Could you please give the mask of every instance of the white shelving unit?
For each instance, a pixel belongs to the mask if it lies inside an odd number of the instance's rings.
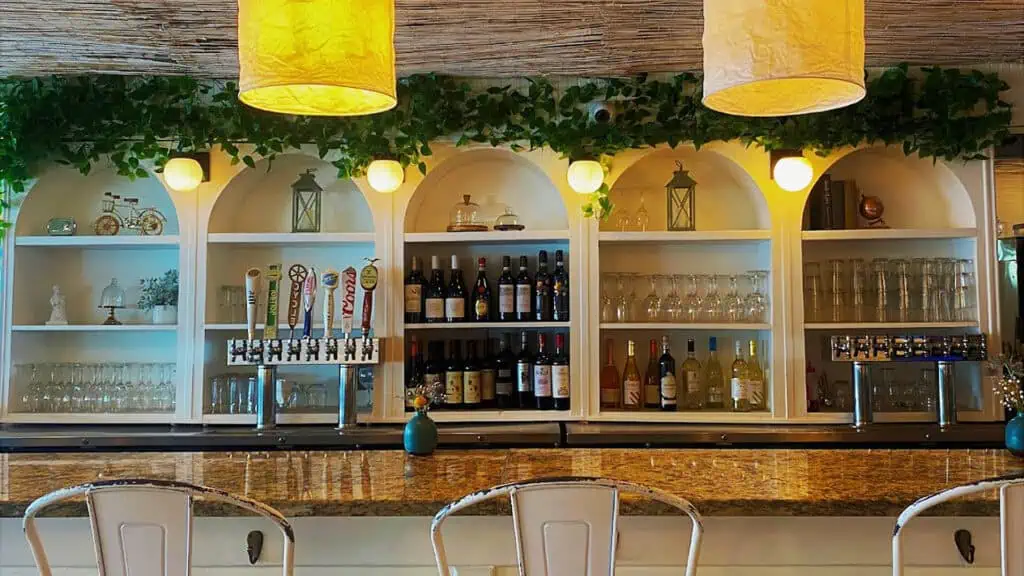
[[[599,242],[604,243],[633,243],[654,244],[700,242],[736,242],[767,241],[771,240],[771,231],[764,229],[752,229],[750,230],[720,230],[698,231],[675,231],[623,232],[603,231],[599,233]]]
[[[405,330],[477,330],[481,329],[492,330],[514,330],[565,329],[571,328],[571,322],[472,322],[470,323],[427,323],[405,324]]]
[[[145,236],[139,235],[116,235],[114,236],[15,236],[15,246],[20,247],[104,248],[118,249],[139,248],[146,249],[156,247],[176,248],[180,242],[180,236],[176,235]]]
[[[509,244],[568,241],[570,237],[568,230],[524,230],[516,231],[460,232],[456,233],[442,232],[412,232],[404,234],[404,241],[408,244],[458,243],[469,244]]]
[[[288,246],[314,246],[344,244],[368,244],[372,245],[375,241],[375,235],[371,232],[337,233],[292,233],[273,232],[269,233],[210,233],[207,241],[211,244],[271,245]]]
[[[768,323],[601,323],[599,329],[611,331],[645,331],[650,330],[663,332],[676,330],[687,331],[738,331],[761,330],[770,330],[772,326]]]
[[[909,331],[917,330],[960,329],[977,329],[978,322],[970,321],[968,322],[866,322],[861,323],[851,322],[823,323],[805,323],[804,328],[809,331],[851,331],[874,330]]]
[[[956,228],[936,228],[932,229],[922,228],[899,229],[895,228],[875,228],[844,230],[826,230],[802,231],[801,238],[805,241],[883,240],[947,239],[972,239],[977,237],[978,229],[974,227],[960,227]]]
[[[71,324],[65,325],[47,325],[15,325],[10,328],[14,332],[155,332],[165,331],[172,332],[178,331],[178,326],[173,324],[133,324],[111,325],[94,324],[84,325]]]

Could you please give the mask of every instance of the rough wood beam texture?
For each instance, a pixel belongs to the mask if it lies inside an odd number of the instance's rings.
[[[431,71],[467,76],[572,75],[620,75],[643,71],[674,71],[701,67],[702,0],[397,0],[398,14],[397,47],[401,74]],[[58,73],[179,74],[224,78],[236,76],[236,2],[225,0],[0,0],[0,75],[38,75]],[[868,64],[877,66],[902,61],[961,65],[984,62],[1024,62],[1024,0],[868,0],[867,33]]]

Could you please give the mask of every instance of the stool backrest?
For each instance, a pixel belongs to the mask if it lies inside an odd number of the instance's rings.
[[[279,512],[261,503],[214,489],[173,481],[136,479],[106,481],[81,485],[56,491],[37,499],[27,508],[23,522],[23,529],[41,576],[51,576],[51,570],[35,524],[35,517],[47,508],[72,498],[84,496],[88,508],[98,568],[100,576],[188,576],[191,572],[191,547],[193,506],[195,499],[222,502],[267,518],[274,522],[282,532],[284,543],[283,576],[291,576],[294,568],[294,537],[292,528]]]
[[[689,502],[668,493],[631,483],[607,479],[574,477],[545,479],[499,486],[471,494],[443,508],[434,518],[430,532],[440,575],[449,576],[449,567],[441,533],[442,523],[451,515],[463,509],[494,498],[508,496],[511,502],[519,572],[520,576],[612,576],[614,572],[617,544],[617,527],[620,494],[630,493],[670,505],[689,516],[692,525],[686,575],[694,576],[696,569],[703,530],[699,514]]]
[[[897,519],[892,541],[893,571],[894,576],[903,576],[902,532],[909,521],[932,507],[960,497],[990,490],[999,490],[1000,500],[1001,564],[1003,576],[1024,576],[1024,476],[1016,476],[995,478],[955,487],[920,499],[906,508]]]

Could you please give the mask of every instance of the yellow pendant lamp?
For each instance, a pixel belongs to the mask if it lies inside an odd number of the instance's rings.
[[[331,116],[351,116],[377,113],[394,107],[397,103],[394,40],[394,0],[238,0],[238,35],[240,72],[239,99],[253,107],[274,112],[302,115]]]
[[[864,69],[864,0],[704,0],[704,104],[713,110],[738,116],[781,116],[825,111],[854,104],[865,96]]]

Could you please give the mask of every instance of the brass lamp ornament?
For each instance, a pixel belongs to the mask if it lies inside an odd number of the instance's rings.
[[[668,231],[695,231],[695,188],[697,184],[685,169],[681,161],[676,161],[677,169],[674,173],[672,178],[666,185]]]

